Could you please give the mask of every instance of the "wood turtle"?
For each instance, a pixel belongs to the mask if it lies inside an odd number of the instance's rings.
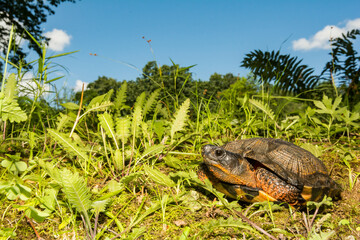
[[[253,138],[251,139],[241,140],[230,142],[221,147],[210,145],[205,145],[202,150],[202,154],[204,161],[199,170],[198,175],[201,180],[209,179],[216,189],[228,196],[237,199],[248,202],[269,201],[277,201],[286,202],[292,205],[302,205],[308,201],[321,201],[325,195],[329,196],[336,199],[340,197],[341,188],[335,181],[331,179],[323,162],[308,151],[288,142],[279,139],[263,138]]]

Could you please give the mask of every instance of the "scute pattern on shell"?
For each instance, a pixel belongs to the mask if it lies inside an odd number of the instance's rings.
[[[242,154],[244,158],[253,159],[260,162],[270,169],[278,174],[284,180],[296,186],[310,184],[316,186],[319,184],[319,186],[325,183],[323,179],[317,184],[311,175],[317,175],[322,176],[322,174],[327,175],[327,170],[323,162],[306,150],[299,147],[291,143],[279,139],[263,138],[254,138],[250,139],[240,140],[227,143],[224,147],[227,151]]]

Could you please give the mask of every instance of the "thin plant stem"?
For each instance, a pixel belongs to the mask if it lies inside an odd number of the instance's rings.
[[[71,138],[72,135],[78,122],[80,118],[80,115],[82,107],[83,100],[84,90],[84,84],[83,82],[82,89],[81,97],[78,113],[76,119],[74,123],[74,125],[69,136]]]

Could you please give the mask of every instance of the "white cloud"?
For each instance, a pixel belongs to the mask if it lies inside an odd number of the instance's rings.
[[[349,30],[356,29],[360,29],[360,18],[356,18],[358,19],[350,20],[348,21],[346,25],[346,29]]]
[[[81,81],[82,80],[76,80],[76,84],[74,88],[74,91],[77,92],[82,91],[82,86],[84,83],[84,91],[87,87],[87,86],[89,83]]]
[[[22,77],[20,82],[19,83],[18,88],[19,92],[19,96],[27,96],[33,98],[35,94],[39,94],[40,92],[40,90],[35,82],[36,80],[34,79],[35,77],[33,73],[31,72],[26,72]],[[46,84],[42,86],[42,96],[48,96],[50,93],[50,85],[48,84]]]
[[[322,30],[319,31],[313,36],[308,39],[304,38],[299,39],[292,42],[293,48],[295,50],[309,50],[318,48],[319,49],[330,49],[330,41],[328,40],[339,37],[344,33],[345,33],[350,30],[355,29],[360,29],[360,18],[356,19],[347,21],[344,27],[333,26],[329,25],[325,26]]]
[[[56,51],[63,51],[64,47],[70,44],[70,42],[71,36],[66,33],[65,31],[58,29],[52,29],[54,30],[44,33],[44,36],[50,38],[50,40],[48,44],[49,49]]]

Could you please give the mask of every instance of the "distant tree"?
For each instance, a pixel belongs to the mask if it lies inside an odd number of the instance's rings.
[[[47,15],[51,15],[55,13],[53,9],[63,2],[75,2],[75,0],[0,0],[0,20],[3,24],[0,24],[0,47],[5,55],[8,45],[8,37],[9,39],[11,25],[15,26],[17,36],[23,36],[21,37],[29,41],[29,47],[40,54],[40,50],[36,44],[34,44],[30,37],[25,33],[25,29],[36,39],[45,39],[42,35],[43,32],[40,26],[43,23],[47,21]],[[10,60],[13,62],[17,62],[25,57],[27,55],[20,46],[16,45],[15,41],[13,41],[14,45],[11,48],[14,53]],[[2,63],[0,61],[0,71],[2,67]]]
[[[338,38],[333,39],[331,42],[332,48],[332,52],[329,54],[332,56],[332,60],[327,63],[324,68],[322,74],[328,74],[330,81],[332,77],[338,77],[340,80],[341,86],[346,86],[345,96],[349,103],[350,107],[354,106],[356,103],[360,102],[360,56],[354,48],[354,44],[353,43],[358,35],[360,35],[360,29],[355,29],[350,31]]]
[[[297,57],[292,57],[289,55],[284,55],[280,54],[280,51],[264,52],[260,50],[256,50],[247,54],[241,64],[241,67],[245,67],[251,70],[254,75],[261,78],[262,81],[266,84],[272,84],[275,91],[285,93],[285,94],[290,93],[298,94],[306,92],[306,91],[314,88],[319,81],[319,76],[313,75],[314,70],[306,65],[301,64],[302,60],[298,60]]]
[[[231,85],[238,81],[239,77],[235,76],[231,73],[226,73],[228,74],[223,75],[216,73],[215,73],[211,75],[208,82],[208,94],[212,94],[213,95],[217,98],[219,99],[220,98],[222,93],[229,88],[230,88]]]
[[[192,66],[186,67],[181,67],[177,64],[174,63],[170,66],[166,65],[158,66],[155,61],[150,61],[144,66],[142,76],[136,79],[136,90],[139,94],[144,91],[151,93],[156,89],[161,88],[162,90],[162,97],[164,101],[169,101],[176,105],[184,101],[188,97],[190,97],[191,91],[192,77],[192,73],[189,71]],[[130,83],[129,87],[132,85]]]
[[[221,97],[222,92],[223,92],[239,79],[239,77],[235,76],[231,73],[228,73],[224,75],[216,73],[215,73],[210,76],[210,77],[208,81],[197,80],[196,84],[192,84],[192,91],[193,93],[197,92],[198,95],[207,99],[211,99],[210,98],[219,100]]]
[[[221,93],[221,98],[222,96],[223,100],[221,103],[223,109],[225,114],[239,117],[240,119],[240,108],[241,110],[243,104],[242,101],[245,96],[250,97],[258,92],[258,87],[256,86],[256,82],[252,75],[247,76],[249,77],[238,77],[236,81],[236,82],[231,85]]]
[[[233,75],[232,73],[228,73],[224,75],[217,73],[213,73],[210,77],[208,81],[203,81],[199,80],[194,82],[192,92],[198,94],[197,99],[194,99],[194,103],[199,102],[199,97],[207,100],[211,99],[212,101],[208,102],[210,110],[214,111],[218,108],[220,103],[225,109],[229,109],[229,106],[226,104],[234,100],[234,99],[242,97],[247,93],[251,96],[256,90],[255,83],[249,78],[245,78]],[[222,100],[224,100],[227,102],[225,105]]]

